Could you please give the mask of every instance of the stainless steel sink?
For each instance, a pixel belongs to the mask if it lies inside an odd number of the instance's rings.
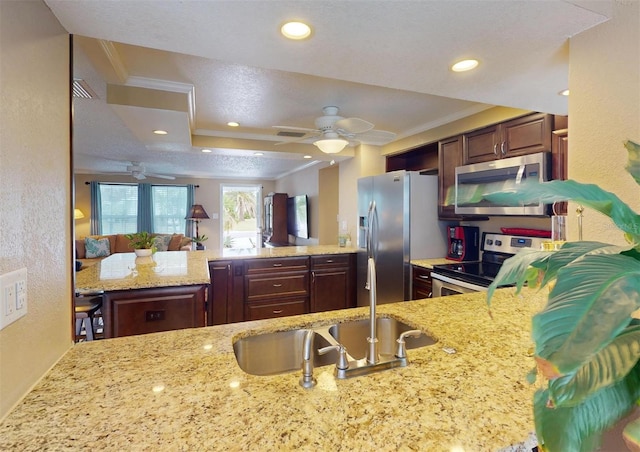
[[[329,329],[329,334],[347,349],[347,353],[352,357],[356,359],[361,359],[366,357],[368,344],[367,339],[369,335],[370,327],[369,319],[361,319],[363,320],[350,321],[333,325]],[[378,317],[376,322],[378,345],[378,351],[380,355],[394,355],[397,345],[396,341],[401,333],[416,329],[406,324],[393,318]],[[433,338],[423,333],[418,338],[410,337],[406,337],[406,349],[412,349],[437,343]]]
[[[279,374],[294,371],[300,371],[303,353],[303,344],[304,336],[307,330],[299,329],[287,331],[261,334],[240,339],[233,344],[234,352],[240,368],[247,373],[261,376]],[[317,349],[332,345],[326,338],[319,334],[315,334],[313,346],[313,366],[318,367],[336,363],[336,358],[333,354],[319,355]]]

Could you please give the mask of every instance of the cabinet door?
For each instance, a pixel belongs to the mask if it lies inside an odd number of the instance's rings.
[[[311,312],[320,312],[332,310],[343,309],[349,307],[350,283],[350,273],[348,268],[336,268],[334,269],[312,270],[310,307]]]
[[[228,322],[227,314],[230,308],[233,290],[232,265],[231,261],[214,261],[209,263],[209,267],[211,282],[209,289],[209,296],[207,304],[207,325],[215,325],[224,324]]]
[[[539,113],[519,118],[506,122],[501,125],[502,131],[501,143],[498,147],[500,152],[500,157],[510,157],[542,152],[547,152],[551,151],[551,143],[553,123],[553,115]]]
[[[439,177],[438,204],[438,211],[440,219],[447,219],[456,218],[454,204],[449,205],[445,205],[447,194],[449,189],[453,190],[455,185],[455,167],[462,165],[462,153],[461,136],[457,136],[439,142],[439,167],[438,171]]]
[[[412,299],[414,300],[432,297],[432,285],[431,270],[422,267],[414,266],[412,268]]]
[[[499,153],[500,133],[499,125],[494,125],[488,127],[464,134],[463,137],[463,164],[472,164],[494,160],[500,157]]]

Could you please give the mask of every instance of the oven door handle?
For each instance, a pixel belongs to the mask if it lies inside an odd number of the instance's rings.
[[[458,286],[469,290],[478,291],[487,291],[487,287],[470,283],[456,279],[436,273],[431,273],[432,279],[437,279],[446,283]]]

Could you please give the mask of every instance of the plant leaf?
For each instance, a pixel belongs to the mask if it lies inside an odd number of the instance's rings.
[[[627,447],[630,451],[635,452],[640,451],[640,419],[636,419],[625,426],[623,432],[623,436],[625,443]]]
[[[640,355],[640,325],[636,324],[628,327],[609,344],[593,356],[577,372],[549,381],[549,387],[550,397],[556,406],[571,406],[579,404],[586,398],[601,388],[617,382],[624,378],[637,363]]]
[[[633,408],[640,392],[640,379],[638,375],[638,365],[626,378],[615,384],[602,388],[577,406],[559,407],[549,407],[549,390],[538,390],[534,396],[534,412],[536,432],[539,443],[544,445],[544,449],[553,452],[585,452],[595,450],[599,445],[602,432],[610,427]]]
[[[503,262],[495,278],[488,288],[487,295],[487,304],[490,305],[490,301],[496,289],[500,286],[517,283],[518,291],[520,291],[523,285],[532,276],[527,274],[527,271],[532,264],[544,261],[549,258],[552,252],[548,251],[542,251],[530,249],[522,249],[516,254]]]
[[[556,284],[550,294],[548,303],[544,310],[534,316],[532,324],[532,334],[536,347],[536,355],[553,363],[561,374],[571,373],[589,359],[590,355],[599,351],[612,341],[631,321],[631,313],[640,307],[640,262],[632,258],[621,255],[596,255],[584,256],[559,270]]]
[[[640,145],[632,141],[629,140],[624,143],[625,148],[628,150],[628,162],[625,168],[632,176],[635,179],[636,183],[640,184]]]

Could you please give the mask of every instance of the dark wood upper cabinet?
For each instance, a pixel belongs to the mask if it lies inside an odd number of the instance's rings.
[[[541,113],[536,113],[507,121],[463,134],[463,164],[470,164],[541,152],[551,152],[551,135],[554,125],[553,115]]]
[[[435,174],[438,169],[438,143],[434,142],[394,155],[386,157],[386,172],[389,172],[398,170],[417,171]]]
[[[438,183],[439,181],[438,198],[438,210],[439,218],[444,219],[458,219],[455,213],[453,204],[449,205],[445,205],[448,191],[453,190],[455,183],[455,167],[462,165],[462,136],[455,136],[439,142]]]

